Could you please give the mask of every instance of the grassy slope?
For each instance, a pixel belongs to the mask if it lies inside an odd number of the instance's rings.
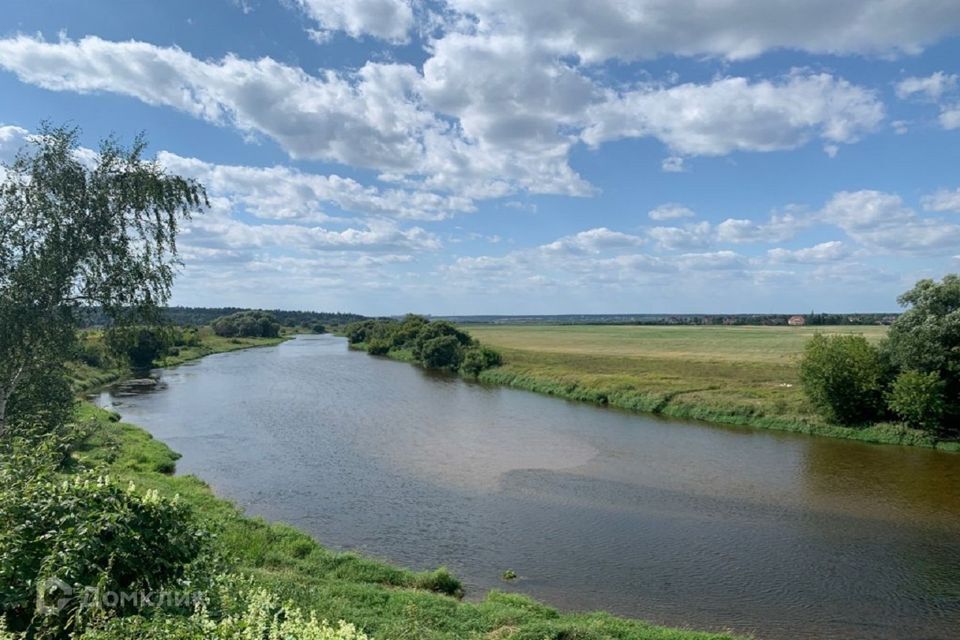
[[[883,443],[902,444],[960,450],[959,443],[937,442],[923,433],[888,423],[862,429],[851,429],[825,423],[809,409],[799,385],[797,363],[804,344],[816,332],[844,332],[865,334],[870,340],[878,340],[886,333],[883,327],[667,327],[638,326],[523,326],[467,326],[473,337],[503,352],[504,366],[481,373],[480,381],[499,384],[633,410],[721,423],[761,427]]]
[[[80,410],[81,419],[95,421],[94,434],[74,455],[89,462],[108,465],[111,473],[167,495],[177,495],[195,507],[215,528],[224,555],[231,559],[232,569],[250,574],[296,604],[331,620],[343,619],[357,624],[377,639],[389,640],[544,639],[723,640],[733,637],[658,627],[601,613],[563,614],[524,596],[491,591],[480,603],[467,603],[435,591],[455,585],[444,571],[415,573],[352,554],[331,552],[292,527],[243,516],[234,505],[213,495],[208,486],[194,476],[176,477],[169,475],[178,455],[137,427],[113,421],[117,418],[84,402]]]

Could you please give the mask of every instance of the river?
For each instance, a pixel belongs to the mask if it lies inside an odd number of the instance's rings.
[[[296,525],[332,549],[355,550],[415,569],[446,565],[465,582],[470,599],[491,588],[522,591],[566,610],[602,609],[667,625],[751,633],[761,640],[852,638],[953,640],[960,637],[960,455],[767,431],[662,420],[499,387],[489,387],[346,349],[345,340],[331,336],[302,336],[278,346],[217,355],[157,373],[162,384],[148,392],[104,391],[98,399],[182,454],[177,473],[197,475],[249,513]],[[506,568],[521,576],[509,584],[499,578]]]

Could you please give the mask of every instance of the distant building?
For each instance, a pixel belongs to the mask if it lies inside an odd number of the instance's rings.
[[[789,326],[803,326],[806,324],[806,320],[804,316],[796,315],[789,318],[787,322]]]

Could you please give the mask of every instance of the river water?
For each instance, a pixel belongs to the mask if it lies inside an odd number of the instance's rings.
[[[960,455],[755,430],[661,420],[505,388],[488,387],[347,349],[344,339],[331,336],[302,336],[278,346],[216,355],[158,374],[162,383],[154,390],[134,394],[106,390],[98,399],[183,454],[177,473],[194,474],[253,514],[299,526],[333,549],[358,551],[418,570],[446,565],[462,579],[474,599],[490,588],[522,591],[566,610],[602,609],[669,625],[754,634],[760,640],[792,640],[805,638],[960,639]],[[499,579],[506,568],[521,576],[509,585]]]

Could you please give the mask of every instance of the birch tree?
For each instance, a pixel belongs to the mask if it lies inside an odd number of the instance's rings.
[[[79,147],[77,129],[44,126],[9,166],[2,167],[0,189],[0,438],[9,428],[8,406],[26,378],[61,368],[73,343],[80,314],[85,308],[99,307],[117,322],[145,316],[168,299],[177,261],[176,237],[181,221],[208,205],[203,186],[193,180],[167,174],[156,162],[144,159],[145,141],[141,135],[127,148],[111,138],[102,142],[96,155]]]

